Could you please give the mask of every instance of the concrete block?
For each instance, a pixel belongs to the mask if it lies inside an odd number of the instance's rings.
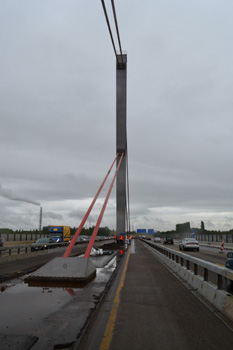
[[[51,281],[64,282],[87,282],[96,276],[96,269],[94,265],[89,258],[79,257],[68,257],[64,258],[58,257],[52,260],[31,274],[24,280],[26,283],[34,281],[48,281],[53,282]]]

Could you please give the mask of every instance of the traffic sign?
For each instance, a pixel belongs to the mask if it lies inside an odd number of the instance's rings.
[[[137,233],[146,233],[146,229],[137,229]]]

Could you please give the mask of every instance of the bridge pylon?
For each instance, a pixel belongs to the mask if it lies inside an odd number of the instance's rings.
[[[127,159],[127,54],[119,54],[116,58],[116,153],[122,154],[123,151],[124,155],[121,165],[118,172],[116,184],[116,234],[118,238],[121,233],[126,233],[126,212],[127,208],[126,203],[126,181]],[[118,157],[117,164],[119,163],[120,157]]]

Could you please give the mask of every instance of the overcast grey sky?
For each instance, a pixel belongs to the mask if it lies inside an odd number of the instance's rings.
[[[58,224],[78,227],[82,219],[113,160],[116,152],[116,83],[115,58],[100,0],[0,0],[0,212],[0,227],[16,229],[34,229],[39,227],[39,204],[43,207],[43,226]],[[190,221],[192,227],[200,227],[200,222],[204,220],[206,229],[228,230],[233,228],[233,164],[232,160],[233,140],[232,134],[233,126],[233,48],[232,44],[233,22],[233,0],[218,1],[214,0],[115,0],[115,4],[123,50],[127,50],[128,60],[127,85],[127,113],[131,225],[133,229],[144,228],[164,231],[174,229],[176,224]],[[115,228],[116,223],[115,192],[114,188],[101,225]],[[97,219],[110,184],[110,178],[85,226],[94,225]],[[110,0],[105,1],[112,21]]]

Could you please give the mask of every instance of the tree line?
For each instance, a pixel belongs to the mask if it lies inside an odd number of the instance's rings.
[[[38,233],[48,235],[49,233],[49,226],[45,226],[47,227],[43,227],[42,230],[34,229],[36,230],[18,230],[4,229],[0,229],[0,234],[3,233],[20,233],[25,234]],[[115,231],[110,229],[107,227],[99,227],[98,234],[100,236],[111,236],[115,234]],[[95,226],[94,226],[87,228],[83,228],[80,234],[82,235],[86,235],[91,236],[94,230]],[[74,235],[78,228],[76,227],[70,227],[71,235],[72,236]]]

